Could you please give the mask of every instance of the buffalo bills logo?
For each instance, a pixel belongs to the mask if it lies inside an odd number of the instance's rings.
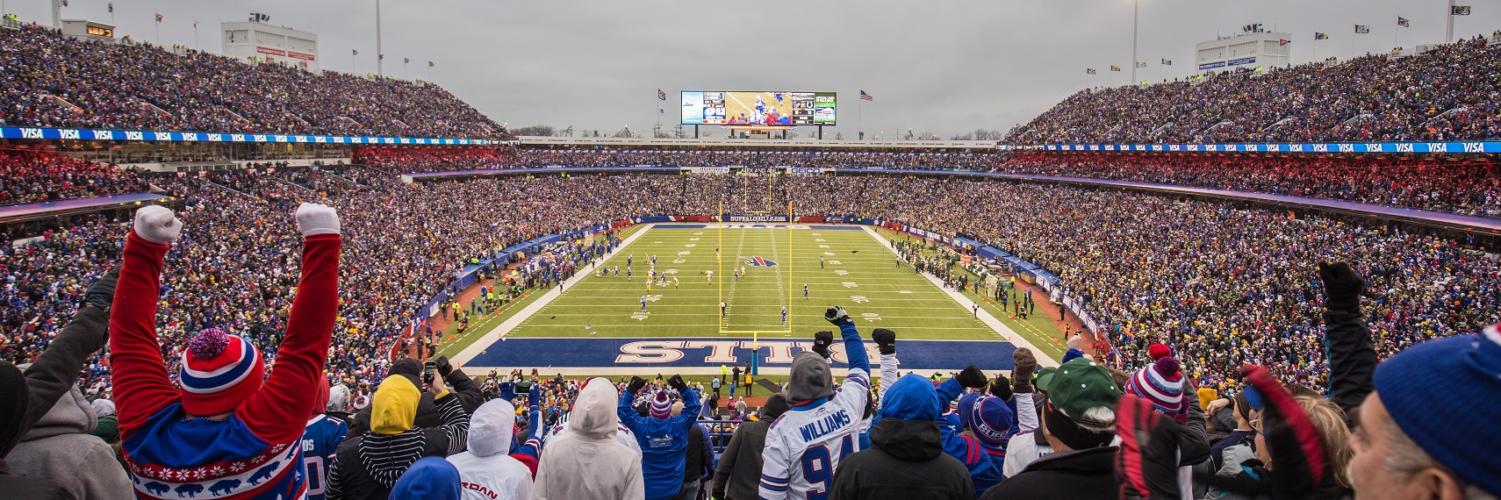
[[[777,262],[758,256],[745,258],[745,263],[750,266],[757,267],[773,267],[777,265]]]

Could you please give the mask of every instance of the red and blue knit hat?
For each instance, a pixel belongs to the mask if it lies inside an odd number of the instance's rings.
[[[1375,393],[1397,426],[1415,443],[1438,462],[1485,492],[1501,497],[1501,453],[1496,453],[1496,443],[1501,443],[1501,428],[1494,423],[1494,403],[1501,398],[1501,325],[1494,325],[1477,335],[1464,335],[1422,342],[1401,352],[1378,365],[1374,374]]]
[[[1127,381],[1125,392],[1146,399],[1159,411],[1166,415],[1172,416],[1181,422],[1186,416],[1186,410],[1183,405],[1184,388],[1185,384],[1179,365],[1173,357],[1165,356],[1158,359],[1153,363],[1135,372]]]
[[[258,390],[263,382],[264,364],[259,353],[250,342],[238,336],[230,335],[220,328],[209,328],[199,332],[189,341],[179,373],[183,410],[190,415],[206,416],[230,412]]]
[[[670,418],[672,402],[667,390],[657,391],[650,404],[650,414],[653,418],[662,419]]]

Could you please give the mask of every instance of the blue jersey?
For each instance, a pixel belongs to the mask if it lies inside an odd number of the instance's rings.
[[[349,428],[348,423],[340,419],[319,414],[308,421],[301,442],[303,458],[307,474],[307,499],[312,500],[323,500],[328,476],[328,469],[332,464],[336,450],[347,434]]]

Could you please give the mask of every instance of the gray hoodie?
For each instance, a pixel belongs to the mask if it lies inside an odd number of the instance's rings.
[[[509,455],[516,415],[514,406],[509,402],[497,399],[481,405],[471,418],[467,444],[468,451],[446,458],[459,470],[464,499],[477,500],[505,499],[510,500],[528,500],[532,497],[533,481],[530,468]]]
[[[555,499],[566,500],[624,500],[643,499],[645,494],[641,455],[615,440],[619,423],[616,411],[619,395],[613,383],[603,378],[589,379],[580,393],[568,418],[568,432],[559,435],[546,443],[537,472],[534,496],[537,500]]]
[[[5,457],[12,473],[36,477],[45,477],[58,485],[73,499],[134,499],[134,490],[123,467],[117,460],[112,447],[101,439],[88,433],[96,426],[97,418],[91,406],[76,386],[62,396],[23,437],[21,442]]]

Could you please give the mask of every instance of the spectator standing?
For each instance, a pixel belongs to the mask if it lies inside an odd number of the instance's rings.
[[[884,393],[877,421],[871,432],[872,449],[863,450],[848,457],[839,465],[829,497],[833,499],[940,499],[967,500],[975,497],[974,486],[964,464],[945,453],[938,423],[940,400],[931,383],[921,375],[909,374],[897,381]]]

